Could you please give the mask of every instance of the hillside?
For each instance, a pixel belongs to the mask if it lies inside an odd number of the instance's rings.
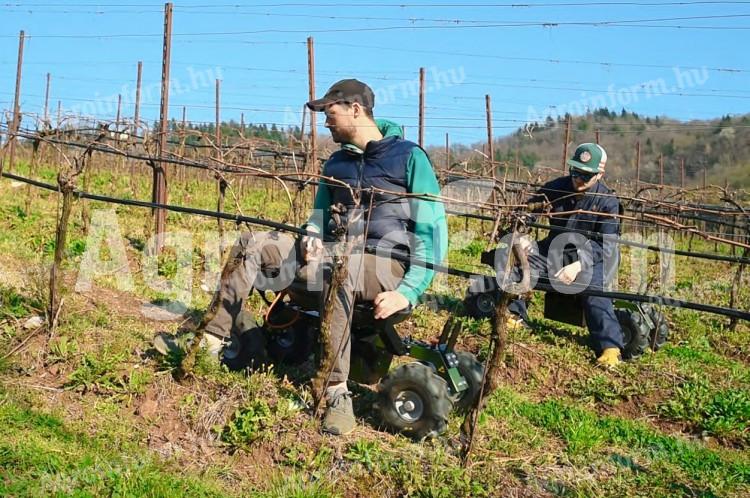
[[[706,120],[683,122],[665,117],[646,117],[623,110],[619,113],[603,108],[583,116],[572,116],[569,151],[578,143],[596,140],[596,130],[600,131],[600,142],[608,152],[609,160],[608,176],[618,179],[635,179],[636,159],[636,141],[641,143],[641,181],[659,182],[659,155],[663,156],[665,184],[680,185],[680,161],[685,160],[685,186],[702,184],[704,167],[708,183],[723,185],[726,178],[732,188],[744,188],[750,186],[750,114]],[[519,163],[531,169],[538,167],[560,168],[566,117],[555,119],[548,117],[546,121],[531,124],[495,141],[495,160],[507,161],[512,165]],[[471,150],[481,150],[486,144],[479,143],[469,146],[453,146],[453,161],[479,161],[481,156]],[[443,154],[442,149],[436,149],[434,153]]]

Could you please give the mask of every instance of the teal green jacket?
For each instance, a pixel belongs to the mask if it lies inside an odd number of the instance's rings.
[[[417,240],[411,256],[415,260],[438,264],[445,258],[448,247],[448,232],[444,204],[438,200],[415,198],[410,197],[409,202],[413,225],[413,232]],[[423,194],[436,197],[440,195],[440,188],[431,163],[425,152],[419,147],[414,145],[406,164],[406,189],[408,193]],[[416,305],[420,297],[429,286],[434,276],[434,271],[417,265],[410,265],[396,290],[406,297],[410,304]],[[320,219],[310,219],[304,226],[309,227],[318,232],[326,232],[323,228],[328,226],[331,197],[327,182],[322,180],[316,194],[314,205],[314,213],[323,213],[322,226]],[[384,138],[394,136],[403,137],[402,129],[398,124],[385,120],[375,120]],[[342,147],[350,152],[362,154],[363,152],[351,144],[346,144]],[[323,169],[323,176],[332,176],[327,173],[327,162]]]

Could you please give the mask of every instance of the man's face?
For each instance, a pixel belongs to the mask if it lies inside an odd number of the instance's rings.
[[[583,192],[589,189],[603,176],[603,172],[594,174],[573,168],[570,169],[570,175],[575,192]]]
[[[326,119],[325,126],[330,131],[333,141],[340,144],[351,143],[356,133],[356,124],[354,114],[354,107],[346,104],[337,104],[330,104],[325,110]]]

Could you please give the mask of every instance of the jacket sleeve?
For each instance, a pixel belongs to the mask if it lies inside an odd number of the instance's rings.
[[[597,231],[602,237],[597,240],[590,240],[591,250],[591,254],[586,254],[582,251],[579,251],[578,256],[583,268],[601,264],[604,262],[611,262],[613,257],[617,257],[618,244],[616,240],[619,234],[619,230],[620,222],[618,217],[619,213],[619,201],[613,198],[603,206],[597,221]]]
[[[441,201],[416,198],[410,198],[409,201],[413,225],[414,245],[411,255],[413,259],[438,265],[446,257],[448,246],[448,231],[444,205]],[[440,195],[440,188],[431,163],[424,151],[418,147],[414,147],[409,158],[406,169],[407,189],[409,193]],[[416,304],[433,279],[434,271],[418,265],[411,265],[396,290],[406,297],[412,305]]]
[[[302,225],[302,229],[308,229],[322,233],[326,233],[328,225],[328,220],[330,216],[330,209],[331,201],[329,185],[324,180],[320,180],[315,197],[313,205],[313,210],[307,222]],[[322,174],[325,175],[325,166]]]

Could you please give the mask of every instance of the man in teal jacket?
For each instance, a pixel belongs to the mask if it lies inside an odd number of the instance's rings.
[[[331,335],[332,350],[338,353],[326,392],[327,407],[322,426],[324,432],[341,435],[351,432],[356,424],[347,385],[350,349],[350,308],[355,301],[373,301],[375,319],[383,319],[416,304],[431,282],[434,272],[421,265],[409,265],[390,258],[391,251],[409,255],[413,259],[430,263],[440,263],[444,258],[448,247],[447,225],[443,204],[431,197],[440,195],[439,184],[427,155],[419,146],[402,138],[402,129],[394,123],[373,118],[374,94],[368,86],[356,80],[342,80],[332,86],[323,98],[306,103],[312,111],[325,112],[326,124],[334,141],[342,146],[323,166],[323,177],[316,194],[313,214],[304,226],[310,234],[296,241],[290,234],[272,232],[243,234],[233,248],[214,300],[215,315],[204,325],[206,346],[218,352],[224,347],[224,357],[231,353],[230,340],[232,328],[242,328],[241,319],[245,300],[253,288],[282,290],[294,281],[306,281],[311,292],[320,291],[322,282],[321,261],[331,260],[323,245],[334,238],[330,209],[332,205],[343,205],[347,211],[342,217],[349,238],[355,243],[349,262],[346,280],[335,294]],[[376,254],[363,251],[365,244],[376,248]]]

